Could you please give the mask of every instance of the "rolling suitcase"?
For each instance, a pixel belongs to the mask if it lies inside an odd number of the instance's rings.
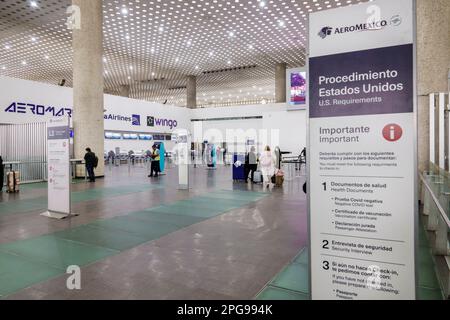
[[[8,193],[14,193],[19,192],[19,183],[20,185],[19,172],[17,171],[11,171],[7,173],[7,184],[6,188]]]
[[[244,181],[245,179],[245,170],[244,166],[245,164],[245,156],[236,154],[234,155],[233,156],[233,163],[232,170],[233,180],[236,181]]]
[[[262,172],[257,170],[257,171],[254,172],[253,178],[253,182],[256,183],[263,183],[263,181]]]

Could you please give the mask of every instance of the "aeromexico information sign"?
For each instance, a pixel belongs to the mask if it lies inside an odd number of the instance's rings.
[[[416,180],[415,75],[414,16],[414,4],[412,0],[381,0],[310,14],[310,39],[309,72],[310,77],[309,142],[309,200],[311,295],[313,299],[415,299],[416,281],[415,276]]]

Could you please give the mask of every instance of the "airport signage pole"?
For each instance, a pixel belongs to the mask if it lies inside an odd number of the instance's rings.
[[[309,125],[308,194],[310,249],[310,293],[312,299],[416,299],[417,193],[416,72],[415,43],[415,2],[411,0],[379,0],[346,7],[311,13],[309,23]]]
[[[50,118],[47,124],[47,147],[48,191],[48,210],[41,215],[52,218],[61,219],[65,218],[71,214],[71,187],[70,164],[70,117]]]

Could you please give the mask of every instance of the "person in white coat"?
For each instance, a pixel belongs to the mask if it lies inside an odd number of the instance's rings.
[[[271,151],[269,146],[266,146],[264,151],[261,156],[259,160],[260,162],[261,171],[263,176],[263,182],[268,188],[272,182],[271,181],[272,176],[275,174],[275,159]]]

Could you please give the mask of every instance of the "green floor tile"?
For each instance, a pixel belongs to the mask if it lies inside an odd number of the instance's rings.
[[[108,219],[95,221],[91,225],[102,228],[113,230],[119,230],[128,232],[137,236],[143,238],[147,241],[153,240],[161,237],[167,234],[175,231],[180,228],[176,226],[171,224],[155,221],[147,221],[124,216]]]
[[[305,294],[300,293],[273,287],[269,286],[268,286],[255,298],[258,300],[309,300],[309,297]]]
[[[207,197],[203,196],[198,196],[200,197],[195,197],[193,200],[199,203],[204,203],[213,204],[217,206],[218,207],[222,207],[227,209],[225,210],[229,210],[234,208],[238,208],[246,205],[250,203],[250,201],[237,200],[225,199]]]
[[[128,249],[146,242],[146,239],[124,231],[99,228],[88,224],[74,228],[55,233],[54,236],[60,238],[85,243],[91,245],[98,246],[120,251]]]
[[[306,248],[304,248],[295,258],[293,261],[294,264],[301,264],[308,265],[309,258],[308,253],[308,249]]]
[[[421,264],[433,266],[434,264],[431,252],[429,248],[428,247],[424,247],[420,246],[419,245],[418,254],[419,265],[423,265]]]
[[[436,277],[436,274],[434,269],[434,265],[424,264],[420,264],[419,267],[419,286],[428,288],[433,289],[439,289],[439,283]]]
[[[180,228],[194,224],[206,220],[203,218],[186,215],[170,214],[170,213],[151,211],[138,211],[140,212],[135,212],[128,215],[130,217],[152,221],[161,222],[171,224],[180,227]]]
[[[41,210],[45,210],[47,207],[47,198],[43,197],[31,199],[21,200],[16,200],[4,202],[0,202],[0,214],[12,214],[18,212],[25,212]]]
[[[263,197],[255,195],[243,195],[240,193],[234,192],[236,193],[219,193],[211,192],[213,193],[208,193],[203,196],[206,197],[211,198],[226,199],[231,200],[244,201],[251,202],[259,200]]]
[[[22,257],[16,255],[3,252],[0,252],[0,296],[4,296],[36,283],[52,278],[64,272],[62,269],[55,268],[41,263],[30,261]]]
[[[193,198],[191,199],[183,200],[176,203],[178,205],[186,206],[196,208],[202,208],[209,209],[215,212],[224,212],[234,208],[237,208],[236,204],[233,203],[228,201],[226,203],[222,202],[218,203],[217,201],[213,201],[210,199],[204,200],[206,199]]]
[[[54,267],[65,269],[70,265],[85,265],[117,253],[118,251],[109,249],[80,243],[59,238],[52,235],[48,235],[0,245],[0,251],[12,253],[16,254],[32,261],[41,262]]]
[[[142,184],[130,185],[115,187],[86,189],[82,191],[72,192],[71,197],[72,203],[76,203],[95,200],[112,197],[142,192],[150,190],[164,188],[160,186]],[[40,210],[44,211],[47,207],[47,197],[40,196],[36,198],[23,200],[18,199],[4,202],[0,202],[0,214],[6,214],[23,213],[31,211],[36,211]]]
[[[443,300],[443,297],[440,289],[431,289],[420,287],[418,289],[418,295],[417,299],[420,300]]]
[[[308,293],[309,289],[308,290],[309,282],[308,267],[304,265],[300,264],[292,264],[287,266],[284,270],[277,275],[274,280],[271,281],[270,285],[275,287],[282,288],[302,293]]]
[[[213,217],[221,213],[225,210],[203,208],[199,207],[191,207],[175,204],[170,205],[164,205],[153,208],[148,210],[150,212],[157,212],[173,214],[178,215],[185,215],[195,217],[204,218],[208,218]]]

